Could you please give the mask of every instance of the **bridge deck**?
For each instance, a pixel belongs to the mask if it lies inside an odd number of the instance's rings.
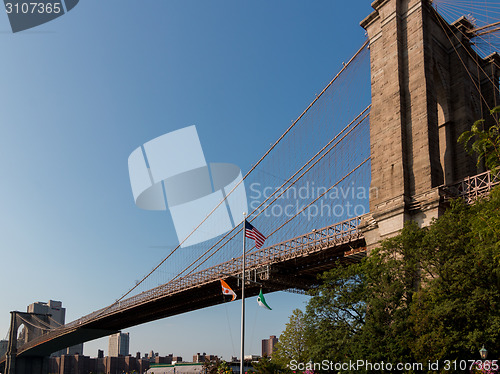
[[[242,266],[242,256],[231,260],[180,278],[111,305],[51,331],[18,348],[18,355],[45,355],[64,347],[108,335],[114,331],[162,318],[218,304],[224,302],[220,286],[219,279],[226,279],[236,290],[240,289],[232,277],[240,274]],[[358,262],[365,254],[364,239],[358,229],[360,218],[356,217],[250,253],[246,257],[247,272],[254,275],[261,274],[261,281],[267,291],[282,290],[293,287],[306,289],[316,283],[316,274],[340,263]],[[258,294],[260,287],[250,283],[246,288],[246,296],[254,296]]]

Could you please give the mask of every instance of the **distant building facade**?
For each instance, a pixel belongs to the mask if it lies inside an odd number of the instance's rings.
[[[28,313],[50,314],[51,325],[55,325],[57,326],[65,324],[65,308],[62,307],[62,302],[60,301],[49,300],[49,303],[43,302],[36,302],[28,305],[27,310]]]
[[[51,328],[55,328],[65,324],[65,309],[60,301],[49,300],[48,302],[36,302],[27,306],[27,312],[30,313],[49,315],[48,322]],[[52,354],[51,356],[60,356],[64,354],[71,355],[77,354],[82,355],[83,353],[83,343],[61,350]],[[27,342],[40,335],[41,335],[41,331],[37,329],[29,329],[23,328],[22,341]]]
[[[171,354],[167,356],[162,356],[156,355],[154,356],[154,360],[150,360],[150,363],[159,364],[172,364],[173,358],[173,354]]]
[[[213,361],[217,359],[218,357],[215,355],[207,355],[204,351],[203,354],[198,353],[194,355],[193,356],[193,363],[201,363]]]
[[[0,340],[0,357],[1,357],[7,352],[8,344],[8,340]]]
[[[129,356],[129,333],[124,333],[120,332],[109,336],[108,355],[110,357]]]
[[[273,352],[276,348],[276,344],[278,343],[278,339],[276,336],[272,335],[269,339],[263,339],[262,342],[262,357],[266,356],[271,357]]]
[[[63,355],[59,357],[51,357],[49,363],[49,372],[55,374],[87,374],[94,373],[113,374],[130,373],[135,372],[140,373],[144,373],[149,369],[150,365],[149,360],[141,359],[137,359],[134,357],[128,356],[95,358],[91,358],[87,356],[79,355]]]

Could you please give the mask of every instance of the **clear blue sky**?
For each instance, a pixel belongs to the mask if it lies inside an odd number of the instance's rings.
[[[16,34],[11,33],[6,14],[0,15],[0,37],[2,48],[0,83],[0,127],[1,265],[0,338],[5,338],[9,325],[9,310],[23,310],[34,301],[61,300],[67,309],[68,322],[113,302],[164,257],[177,240],[165,213],[140,211],[134,204],[128,177],[127,160],[130,153],[141,144],[160,135],[192,124],[196,124],[207,160],[236,163],[245,172],[305,108],[363,43],[365,36],[359,22],[371,12],[370,1],[300,0],[249,1],[153,0],[82,0],[71,12],[47,24]],[[131,333],[130,351],[173,353],[188,359],[197,351],[229,357],[239,354],[239,303],[234,302],[158,321],[126,330]],[[281,333],[293,308],[304,308],[306,297],[281,292],[269,295],[267,301],[275,309],[271,312],[256,308],[255,297],[248,302],[246,354],[260,354],[260,340]],[[98,348],[107,350],[107,338],[85,344],[85,354],[95,356]]]

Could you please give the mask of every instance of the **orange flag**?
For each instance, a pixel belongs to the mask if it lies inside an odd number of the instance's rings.
[[[225,295],[232,295],[232,300],[230,301],[234,301],[236,298],[236,294],[224,280],[220,279],[221,284],[222,288],[222,293]]]

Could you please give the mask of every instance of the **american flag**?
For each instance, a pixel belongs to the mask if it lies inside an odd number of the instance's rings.
[[[260,249],[264,243],[266,239],[266,237],[261,233],[253,226],[248,222],[245,219],[245,235],[246,237],[255,241],[255,248]]]

